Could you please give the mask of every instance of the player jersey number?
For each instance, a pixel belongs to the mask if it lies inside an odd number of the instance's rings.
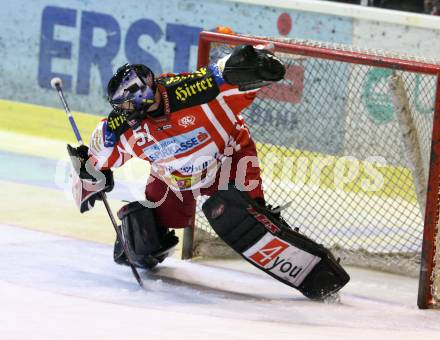
[[[148,125],[146,122],[143,126],[144,127],[140,126],[133,130],[133,134],[136,140],[136,144],[139,146],[143,146],[144,145],[148,142],[152,141],[153,139],[149,130]]]

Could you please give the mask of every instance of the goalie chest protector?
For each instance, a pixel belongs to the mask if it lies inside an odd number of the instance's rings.
[[[230,185],[227,191],[219,191],[208,199],[203,206],[203,211],[212,227],[223,240],[246,260],[252,264],[278,280],[297,289],[308,298],[315,300],[320,300],[340,290],[349,280],[349,276],[328,249],[293,230],[276,214],[260,206],[245,193]]]

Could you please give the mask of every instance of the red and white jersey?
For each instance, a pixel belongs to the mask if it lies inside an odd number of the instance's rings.
[[[139,127],[135,129],[126,129],[119,137],[118,141],[112,146],[105,146],[105,136],[108,123],[107,119],[102,120],[93,132],[89,146],[89,152],[95,165],[99,169],[105,169],[122,166],[130,157],[138,157],[151,163],[151,174],[158,176],[176,190],[192,190],[208,185],[212,182],[223,159],[248,145],[250,141],[250,134],[240,112],[252,103],[258,90],[241,91],[235,86],[229,85],[205,69],[204,78],[191,77],[192,74],[182,76],[176,75],[161,78],[162,82],[176,83],[165,95],[176,96],[170,100],[172,105],[184,98],[195,97],[199,94],[204,95],[204,89],[211,90],[210,85],[217,88],[215,97],[204,103],[188,106],[166,114],[159,119],[148,117],[142,121]]]

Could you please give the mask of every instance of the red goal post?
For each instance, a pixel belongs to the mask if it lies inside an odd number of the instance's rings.
[[[417,193],[417,200],[420,210],[424,214],[423,235],[419,251],[420,261],[420,275],[418,301],[419,308],[427,308],[440,307],[440,273],[438,269],[439,264],[434,261],[440,257],[436,252],[436,245],[440,247],[438,233],[440,192],[440,62],[388,52],[357,49],[350,46],[287,39],[231,35],[209,32],[201,32],[199,40],[198,59],[198,67],[205,66],[211,62],[212,46],[233,46],[243,44],[264,44],[270,41],[274,46],[275,52],[292,59],[302,60],[302,58],[321,60],[353,65],[365,65],[369,70],[360,72],[358,79],[354,76],[358,71],[347,70],[345,66],[342,72],[346,73],[346,85],[358,86],[357,81],[363,81],[371,76],[373,68],[377,70],[376,75],[387,77],[399,71],[411,74],[412,87],[419,86],[418,91],[424,95],[428,93],[426,102],[430,102],[431,96],[434,102],[432,107],[423,119],[432,114],[431,123],[422,126],[415,118],[414,124],[419,131],[420,144],[427,143],[430,150],[421,153],[422,147],[418,148],[421,158],[426,158],[427,176],[417,183],[415,172],[419,166],[415,160],[410,167]],[[356,113],[358,108],[352,104],[365,98],[365,93],[359,90],[358,99],[350,99],[351,110],[355,113],[345,114],[347,108],[343,108],[345,117],[353,121],[358,119]],[[396,95],[399,108],[404,112],[405,100],[408,108],[413,101],[409,94],[401,96]],[[295,144],[290,145],[286,144],[276,147],[287,151],[290,155],[298,148]],[[392,203],[396,209],[394,221],[400,213],[406,215],[401,203]],[[359,228],[359,230],[369,229],[369,233],[374,233],[374,227],[382,223],[374,221],[374,215],[372,221],[366,228]],[[397,221],[395,226],[388,228],[387,234],[391,233],[402,224],[414,222],[404,220],[404,222]],[[384,113],[380,112],[381,104],[371,110],[383,121]],[[354,124],[357,133],[363,133],[362,121]],[[405,171],[406,167],[398,163],[391,171]],[[345,242],[349,243],[346,239],[346,235],[342,235],[341,240],[336,241],[337,248]],[[406,242],[404,236],[395,238],[397,244],[401,245]],[[385,112],[391,112],[385,98],[380,97],[385,101],[383,107]],[[313,147],[306,147],[307,157],[312,152],[318,151]],[[407,148],[408,141],[403,141],[408,154],[415,153]],[[342,212],[335,212],[330,216],[337,218]],[[400,191],[400,184],[395,184],[393,190]],[[346,197],[354,197],[354,188]],[[328,187],[319,189],[327,195]],[[314,78],[318,83],[322,80],[322,76]],[[385,200],[390,199],[383,194],[380,199]],[[395,202],[402,202],[406,200],[401,197]],[[409,133],[402,132],[404,140]],[[393,250],[401,255],[404,251]],[[405,93],[405,83],[401,87]],[[424,82],[425,74],[429,78]],[[381,205],[381,201],[377,201],[376,205]],[[370,142],[367,136],[364,141]],[[381,249],[377,253],[384,254]],[[406,81],[404,76],[399,78]],[[252,133],[252,124],[249,125]],[[354,187],[358,184],[349,184]],[[346,97],[342,100],[348,101]]]

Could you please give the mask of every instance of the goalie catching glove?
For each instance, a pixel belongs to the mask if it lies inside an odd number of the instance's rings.
[[[89,160],[88,151],[88,147],[84,145],[81,145],[77,148],[67,145],[67,149],[72,161],[74,170],[72,173],[72,191],[74,200],[80,211],[82,213],[89,210],[94,206],[96,199],[101,199],[101,192],[110,192],[114,186],[113,174],[111,169],[99,171],[93,166]]]
[[[268,84],[268,82],[274,82],[283,79],[286,71],[283,64],[274,54],[267,50],[255,48],[251,45],[241,45],[234,48],[233,52],[229,55],[219,60],[218,64],[221,71],[226,82],[233,85],[238,85],[240,90],[248,90],[258,88]]]
[[[204,213],[212,227],[223,240],[246,260],[252,264],[278,280],[298,290],[307,297],[314,300],[320,300],[338,291],[351,279],[328,249],[291,229],[279,215],[259,205],[244,192],[237,190],[232,184],[227,191],[219,191],[208,199],[202,207]]]

